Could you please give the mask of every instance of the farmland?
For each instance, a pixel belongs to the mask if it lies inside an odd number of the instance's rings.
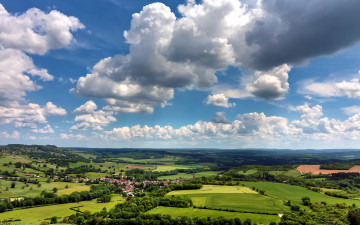
[[[78,209],[81,213],[88,209],[91,212],[96,212],[102,210],[105,206],[105,208],[110,209],[115,206],[115,205],[124,201],[122,197],[118,196],[114,196],[111,202],[107,203],[98,203],[94,200],[90,201],[84,201],[77,203],[72,203],[57,205],[53,205],[38,207],[17,210],[6,212],[0,214],[0,221],[8,220],[15,221],[10,224],[27,225],[36,225],[40,224],[40,222],[45,220],[49,221],[49,218],[56,216],[61,221],[65,217],[74,214]]]
[[[147,213],[152,214],[168,214],[175,218],[179,216],[196,217],[216,217],[235,218],[239,218],[243,221],[247,220],[245,219],[250,219],[254,222],[258,224],[268,224],[271,222],[279,222],[280,220],[279,216],[277,215],[268,215],[260,214],[246,213],[232,212],[213,210],[208,209],[188,208],[184,208],[162,207],[158,207],[147,212]]]
[[[300,204],[301,202],[301,198],[305,197],[309,197],[312,202],[320,202],[324,201],[330,204],[342,203],[343,202],[349,205],[355,204],[360,206],[360,200],[338,198],[326,195],[325,194],[312,191],[306,188],[293,185],[277,183],[267,182],[240,182],[244,185],[250,187],[254,187],[265,190],[267,195],[271,197],[282,201],[286,201],[290,200],[295,203]]]
[[[44,220],[48,221],[55,216],[61,221],[63,217],[73,215],[69,220],[75,224],[77,219],[86,221],[83,211],[88,209],[91,213],[100,212],[105,205],[108,210],[113,207],[112,213],[102,212],[111,221],[117,215],[122,215],[122,211],[133,212],[134,208],[139,212],[131,215],[140,220],[152,215],[151,221],[182,220],[185,216],[195,223],[202,218],[208,222],[225,220],[232,224],[237,218],[244,222],[248,219],[258,224],[286,221],[277,214],[284,214],[288,218],[300,211],[308,212],[313,210],[312,205],[325,204],[347,213],[353,206],[358,207],[360,202],[359,177],[355,174],[320,175],[302,174],[296,169],[303,160],[326,158],[330,156],[305,155],[307,156],[289,154],[279,158],[278,154],[259,152],[191,150],[109,150],[89,151],[64,149],[53,146],[16,146],[13,150],[10,146],[1,152],[0,167],[2,179],[0,179],[0,205],[0,220],[12,220],[11,224],[38,224]],[[357,162],[325,163],[325,168],[352,168]],[[294,161],[294,164],[280,164],[286,158]],[[267,165],[265,160],[280,160],[273,165]],[[91,214],[86,224],[93,223],[89,220],[100,214]],[[117,203],[123,203],[127,199],[126,203],[113,208]],[[334,158],[339,159],[341,155],[334,154]],[[265,164],[253,165],[254,161]],[[352,157],[357,155],[352,152]],[[325,218],[331,218],[330,214]],[[308,203],[303,202],[307,199]]]
[[[261,195],[253,190],[249,188],[241,186],[231,186],[209,185],[204,185],[201,189],[197,190],[174,191],[167,194],[170,195],[186,195],[192,198],[195,206],[200,207],[204,207],[214,209],[233,210],[241,212],[268,213],[273,214],[281,213],[285,210],[282,201],[271,198],[270,197]]]
[[[90,187],[82,183],[59,182],[53,182],[49,183],[45,182],[38,183],[41,185],[29,183],[25,184],[22,182],[5,180],[0,180],[0,189],[4,190],[8,189],[8,191],[3,191],[0,194],[0,198],[6,198],[7,196],[12,197],[34,197],[39,195],[43,191],[50,191],[52,192],[54,188],[58,188],[57,189],[59,195],[66,194],[70,194],[76,191],[89,191]],[[11,185],[14,182],[16,187],[12,188],[11,189]]]

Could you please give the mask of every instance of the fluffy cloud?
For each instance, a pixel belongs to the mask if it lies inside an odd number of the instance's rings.
[[[287,93],[289,88],[288,77],[288,73],[292,68],[286,64],[279,66],[274,68],[268,71],[256,71],[254,77],[253,83],[247,86],[248,91],[252,93],[255,96],[266,99],[279,99],[283,97]]]
[[[151,143],[161,140],[164,144],[169,142],[194,145],[197,146],[201,143],[208,146],[212,146],[217,143],[221,146],[233,146],[233,147],[245,145],[255,147],[264,147],[269,148],[269,146],[278,148],[291,147],[304,148],[318,144],[319,147],[333,147],[341,141],[346,141],[355,147],[360,139],[360,113],[356,114],[343,121],[333,119],[323,116],[322,108],[320,105],[310,106],[305,104],[297,107],[301,119],[290,122],[284,117],[272,116],[267,116],[263,113],[248,113],[238,115],[238,119],[228,123],[223,123],[199,121],[195,123],[177,128],[170,126],[143,126],[137,125],[130,127],[121,127],[115,128],[109,131],[104,131],[99,137],[105,140],[118,141],[132,141]],[[310,145],[304,146],[307,143],[313,143]]]
[[[11,106],[0,106],[0,124],[14,124],[15,127],[29,127],[37,130],[37,124],[46,124],[47,122],[46,116],[61,115],[65,115],[66,111],[62,108],[58,107],[51,102],[49,102],[43,108],[37,104],[30,103],[26,105],[22,105],[15,103]]]
[[[36,90],[40,87],[34,83],[27,74],[31,74],[33,76],[38,76],[44,80],[49,80],[53,79],[53,76],[49,75],[46,70],[36,68],[32,61],[30,57],[18,50],[10,49],[0,49],[0,76],[1,80],[0,87],[0,105],[6,105],[11,102],[18,101],[22,100],[25,95],[26,95],[26,91],[32,91]]]
[[[359,114],[360,112],[360,106],[359,106],[353,105],[355,106],[346,107],[342,108],[342,110],[345,114],[350,115]]]
[[[88,130],[86,129],[91,128],[94,130],[100,130],[104,129],[102,127],[106,126],[111,122],[117,121],[116,120],[116,118],[112,116],[114,114],[113,113],[109,111],[105,111],[101,110],[95,111],[97,109],[97,105],[94,102],[90,100],[73,111],[76,113],[80,113],[80,115],[77,115],[74,120],[77,124],[76,124],[69,129],[76,130]]]
[[[54,76],[48,73],[46,69],[36,67],[30,57],[25,53],[38,54],[42,55],[50,50],[60,48],[69,44],[74,40],[71,32],[84,28],[77,18],[65,15],[55,10],[47,13],[33,7],[22,14],[11,14],[6,11],[4,7],[0,4],[0,80],[0,124],[14,124],[15,127],[29,127],[33,129],[33,132],[42,133],[52,133],[51,125],[47,125],[42,129],[38,129],[37,124],[47,124],[46,116],[62,115],[66,115],[66,111],[59,107],[55,106],[52,102],[48,102],[45,107],[41,107],[37,104],[32,103],[24,104],[25,100],[26,92],[35,91],[41,88],[37,81],[50,81],[54,79]]]
[[[198,121],[198,122],[192,125],[188,125],[175,129],[171,126],[166,126],[162,127],[157,125],[153,127],[146,126],[142,127],[138,125],[131,127],[125,127],[115,128],[111,131],[105,131],[105,136],[102,138],[109,139],[127,139],[138,138],[166,140],[173,139],[178,139],[197,140],[213,138],[224,138],[244,136],[251,136],[256,135],[260,137],[263,136],[270,136],[283,134],[287,133],[287,119],[279,117],[268,117],[262,113],[252,113],[246,114],[239,115],[240,120],[236,120],[231,123],[211,122]]]
[[[48,133],[54,133],[54,131],[49,124],[44,127],[45,128],[39,129],[33,129],[32,131],[35,133],[45,134]]]
[[[222,123],[226,124],[230,122],[229,121],[226,117],[226,113],[224,112],[216,112],[216,113],[213,119],[212,118],[212,122],[217,123]]]
[[[58,11],[54,10],[47,14],[39,9],[33,8],[27,10],[24,14],[18,15],[12,15],[6,11],[4,7],[0,3],[0,30],[2,31],[0,34],[0,40],[2,47],[15,49],[33,54],[38,54],[42,55],[51,49],[60,48],[69,44],[73,39],[71,32],[84,28],[77,18],[71,16],[67,16]]]
[[[229,103],[229,98],[228,98],[223,94],[216,94],[214,95],[209,95],[207,99],[206,104],[209,104],[221,107],[230,108],[230,107],[234,107],[237,105],[234,103]]]
[[[71,139],[82,140],[87,140],[86,136],[79,134],[76,135],[72,134],[66,134],[62,133],[61,135],[60,133],[60,138],[63,139],[67,140]]]
[[[332,81],[316,82],[313,80],[307,80],[302,83],[299,92],[302,93],[306,94],[310,94],[322,97],[338,97],[359,98],[360,96],[360,83],[359,79],[355,78],[348,81],[344,80],[339,82],[340,81]]]
[[[255,78],[248,88],[254,96],[266,99],[281,99],[290,87],[287,80],[290,69],[289,64],[298,63],[315,56],[332,53],[355,43],[360,39],[359,20],[355,19],[360,17],[356,10],[360,3],[355,0],[351,0],[344,3],[334,0],[327,1],[313,0],[309,1],[297,0],[290,3],[283,0],[257,1],[247,1],[243,3],[238,0],[204,0],[197,4],[196,1],[190,0],[185,4],[177,6],[181,16],[177,19],[170,8],[161,3],[155,3],[145,6],[140,13],[133,14],[130,30],[124,32],[125,41],[130,44],[130,52],[126,55],[117,55],[103,59],[94,66],[91,72],[78,80],[77,85],[73,92],[81,96],[102,98],[107,101],[116,110],[122,112],[152,112],[154,107],[159,104],[165,106],[173,98],[174,88],[202,89],[213,86],[217,81],[216,72],[225,70],[229,66],[233,66],[251,68],[255,70]],[[352,35],[333,34],[335,26]],[[323,8],[328,9],[324,13]]]
[[[89,113],[93,112],[97,109],[97,105],[91,100],[88,101],[84,104],[74,110],[75,113]]]
[[[251,58],[250,65],[257,68],[269,68],[286,63],[296,63],[301,62],[309,58],[321,55],[334,53],[340,49],[354,44],[360,40],[360,30],[358,29],[360,18],[358,11],[360,7],[360,2],[356,0],[341,2],[334,0],[325,1],[319,0],[311,0],[307,1],[301,0],[290,1],[284,0],[269,0],[265,1],[261,1],[259,8],[263,15],[251,21],[251,29],[247,31],[246,36],[247,44],[254,47]],[[333,32],[340,28],[343,32],[350,34],[345,37],[340,33]]]
[[[20,137],[20,133],[17,131],[13,131],[13,133],[11,134],[8,133],[4,131],[5,132],[1,132],[1,134],[4,138],[9,139],[18,139]]]

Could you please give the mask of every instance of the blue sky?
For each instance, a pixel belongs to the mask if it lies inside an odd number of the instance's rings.
[[[360,2],[353,0],[342,2],[331,0],[292,1],[280,0],[257,1],[253,0],[152,1],[102,0],[96,1],[2,0],[0,11],[0,143],[53,144],[60,146],[106,147],[203,148],[359,148],[360,130],[360,64],[360,14]]]

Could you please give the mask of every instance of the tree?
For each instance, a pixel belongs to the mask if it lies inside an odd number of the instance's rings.
[[[55,186],[53,189],[54,194],[55,192],[56,194],[58,190]]]
[[[304,206],[310,206],[311,205],[310,198],[308,197],[303,197],[302,200]]]
[[[57,216],[55,216],[51,218],[50,223],[51,224],[57,224],[58,222]]]
[[[357,209],[353,209],[349,210],[348,214],[348,218],[350,222],[351,225],[360,225],[360,210],[358,207]]]
[[[101,196],[98,200],[98,202],[104,203],[112,201],[111,200],[111,195],[105,195]]]
[[[11,188],[15,188],[16,183],[14,182],[11,183]]]

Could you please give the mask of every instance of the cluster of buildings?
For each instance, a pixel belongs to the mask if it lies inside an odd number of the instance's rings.
[[[162,186],[165,186],[171,184],[177,184],[184,181],[189,180],[185,178],[178,178],[174,180],[165,180],[161,181],[155,180],[156,181],[151,180],[147,180],[140,182],[133,181],[129,180],[124,180],[112,178],[100,178],[99,181],[112,183],[114,184],[123,185],[123,192],[128,193],[130,196],[137,186],[138,187],[145,188],[147,185],[154,184]]]

